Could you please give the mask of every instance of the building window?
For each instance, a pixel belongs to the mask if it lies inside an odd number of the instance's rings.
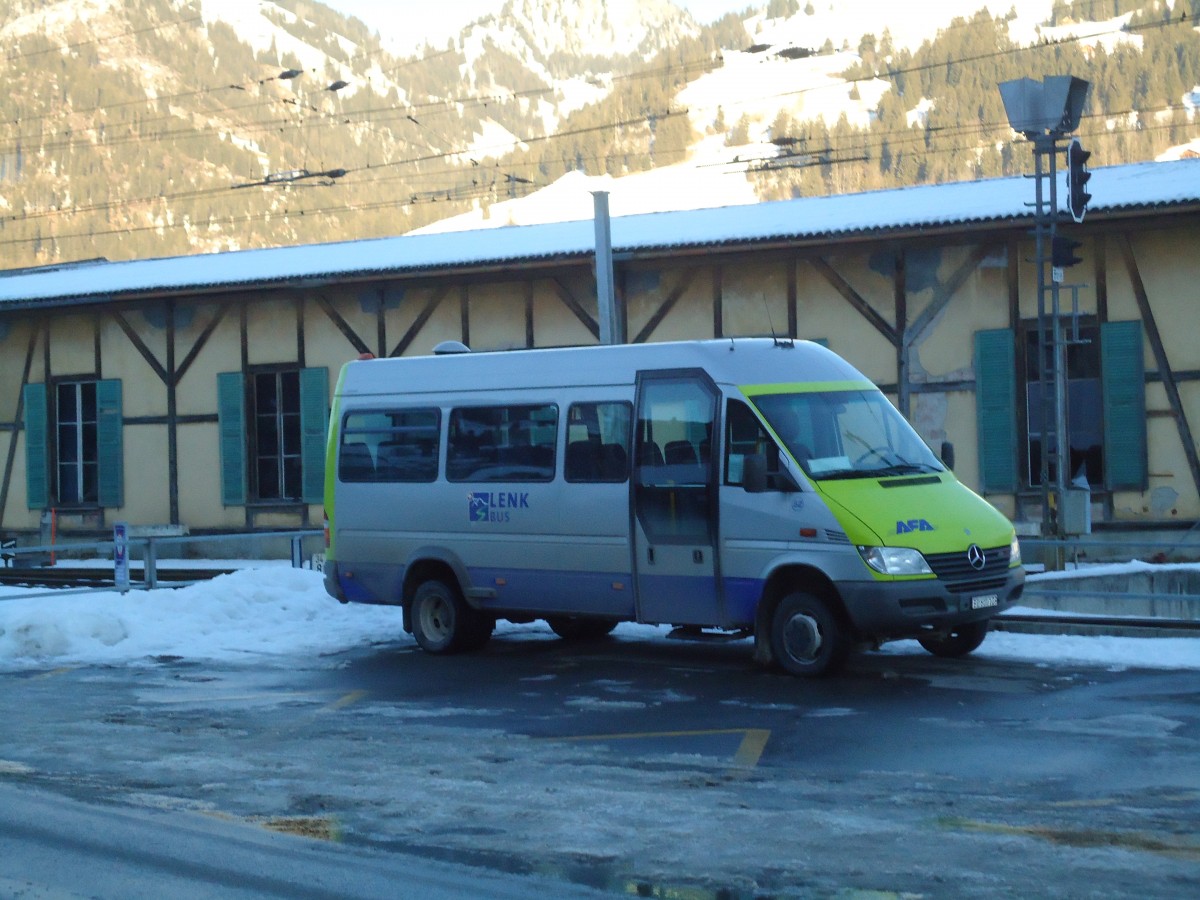
[[[275,503],[284,502],[320,503],[323,495],[328,409],[328,370],[324,368],[262,368],[247,373],[233,372],[217,374],[218,429],[222,502],[228,506],[259,502]]]
[[[97,385],[95,381],[61,382],[55,386],[56,419],[54,432],[57,464],[56,473],[56,495],[59,503],[65,505],[95,504],[98,500],[98,476],[99,470]]]
[[[1093,321],[1080,324],[1077,336],[1069,326],[1065,328],[1067,372],[1066,398],[1067,404],[1067,446],[1069,451],[1067,482],[1085,475],[1090,486],[1102,486],[1105,482],[1104,435],[1104,402],[1101,378],[1101,343],[1098,325]],[[1043,385],[1039,379],[1039,344],[1037,322],[1028,322],[1024,330],[1027,433],[1025,461],[1026,484],[1040,486],[1042,453],[1054,450],[1052,435],[1047,435],[1044,425],[1046,414],[1043,398]],[[1052,459],[1048,477],[1052,483],[1057,477]],[[1046,390],[1053,391],[1053,381],[1046,383]]]
[[[123,423],[121,382],[116,379],[61,380],[52,384],[31,383],[24,386],[27,503],[30,509],[43,509],[54,506],[119,508],[123,506]]]
[[[1148,480],[1148,464],[1145,405],[1144,335],[1137,320],[1096,323],[1093,319],[1080,322],[1079,342],[1071,344],[1067,361],[1068,433],[1071,469],[1067,481],[1084,472],[1092,489],[1145,491]],[[1009,492],[1040,484],[1044,417],[1038,373],[1036,324],[1026,322],[1021,330],[997,329],[975,333],[976,394],[981,488],[991,492]],[[1017,410],[1022,404],[1026,414],[1024,434],[1018,430]]]
[[[250,432],[252,491],[259,500],[295,500],[301,497],[302,464],[299,371],[257,372],[250,376],[249,417]]]

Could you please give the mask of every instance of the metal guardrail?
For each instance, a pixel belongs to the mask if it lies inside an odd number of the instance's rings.
[[[129,590],[151,590],[159,587],[158,566],[160,548],[166,546],[222,542],[287,538],[290,544],[292,568],[302,568],[304,563],[303,542],[307,539],[323,537],[323,530],[316,529],[282,531],[193,535],[150,535],[127,538],[128,548],[141,548],[143,578],[141,582],[130,581]],[[112,540],[101,541],[61,543],[22,547],[5,545],[1,551],[7,566],[21,557],[48,558],[53,554],[102,554],[112,559],[116,543]],[[63,596],[82,593],[113,592],[117,587],[102,586],[72,590],[54,590],[35,594],[23,593],[19,595],[0,596],[0,600],[41,596]],[[182,587],[196,582],[173,582],[170,587]]]

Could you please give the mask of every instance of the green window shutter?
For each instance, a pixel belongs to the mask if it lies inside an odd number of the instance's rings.
[[[219,436],[222,503],[227,506],[245,505],[247,497],[246,456],[247,443],[245,415],[245,391],[243,377],[240,372],[217,374]]]
[[[982,491],[1011,492],[1016,491],[1018,478],[1017,463],[1015,341],[1012,330],[1001,329],[975,332],[975,364],[979,470]]]
[[[122,384],[120,380],[102,380],[96,383],[97,415],[98,502],[104,508],[119,508],[124,506],[123,493],[123,470],[124,466],[123,445]]]
[[[1104,462],[1106,487],[1111,490],[1123,489],[1144,490],[1148,485],[1143,343],[1141,323],[1137,321],[1105,322],[1101,327],[1101,348],[1104,430]]]
[[[45,383],[25,384],[23,391],[23,399],[25,423],[26,471],[27,503],[29,509],[45,509],[49,504],[47,405],[47,393]]]
[[[300,401],[301,423],[303,500],[308,503],[321,503],[324,498],[324,490],[328,412],[328,368],[304,368],[300,373]]]

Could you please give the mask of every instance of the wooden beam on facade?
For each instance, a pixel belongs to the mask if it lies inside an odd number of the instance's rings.
[[[170,382],[168,372],[134,330],[121,312],[113,311],[113,317],[119,326],[133,345],[159,378],[167,386]]]
[[[978,244],[946,282],[935,289],[934,297],[929,304],[916,319],[906,333],[905,339],[910,345],[916,343],[942,312],[965,282],[978,268],[983,259],[992,251],[993,247],[987,244]]]
[[[659,308],[634,338],[632,343],[644,343],[653,333],[669,313],[677,302],[690,287],[696,276],[697,269],[691,268],[683,271],[679,282],[663,301]]]
[[[895,315],[895,328],[898,339],[896,346],[897,376],[897,405],[900,412],[907,418],[910,414],[910,348],[905,339],[907,324],[906,257],[903,250],[897,250],[894,255],[894,271],[893,288]]]
[[[533,348],[535,344],[534,317],[534,286],[532,281],[525,282],[524,303],[525,327],[525,344],[526,348]]]
[[[788,331],[788,336],[792,338],[798,338],[798,260],[789,258],[786,262],[786,292]]]
[[[332,305],[327,298],[320,294],[315,294],[315,301],[326,315],[359,353],[366,354],[371,352],[369,346],[357,334]]]
[[[439,304],[449,292],[449,287],[443,287],[434,291],[428,302],[396,346],[388,356],[392,357],[401,356],[413,342],[433,314]]]
[[[1098,234],[1093,240],[1093,250],[1095,269],[1095,290],[1097,309],[1097,318],[1101,324],[1106,323],[1109,317],[1108,302],[1107,253],[1107,242],[1104,234]]]
[[[44,326],[39,321],[31,330],[21,383],[18,391],[14,421],[6,458],[2,485],[0,485],[0,526],[8,509],[7,504],[15,461],[17,441],[21,430],[21,422],[23,415],[24,388],[28,384],[38,340]]]
[[[1020,326],[1021,317],[1020,300],[1019,243],[1014,239],[1007,244],[1006,275],[1006,286],[1008,306],[1008,327],[1016,334]]]
[[[173,301],[168,300],[166,308],[167,324],[167,362],[166,366],[168,377],[166,382],[168,426],[168,483],[170,524],[180,524],[178,449],[176,352],[175,354],[176,330],[176,307]]]
[[[1140,271],[1128,235],[1123,233],[1115,237],[1126,265],[1134,294],[1172,412],[1175,418],[1179,435],[1197,492],[1200,496],[1200,459],[1175,377],[1172,371]]]
[[[723,321],[724,317],[723,304],[723,266],[714,264],[712,271],[713,337],[720,338],[724,336]]]
[[[895,329],[822,257],[815,257],[808,261],[862,316],[894,346],[899,346],[899,337]]]
[[[581,322],[598,341],[600,332],[598,321],[585,310],[559,278],[555,277],[551,280],[556,292],[560,299],[567,307]]]
[[[197,338],[183,360],[175,370],[174,375],[175,384],[179,383],[233,304],[226,302],[220,304],[214,317]]]
[[[470,347],[470,327],[469,304],[469,286],[463,283],[459,288],[460,321],[461,341],[465,346]]]

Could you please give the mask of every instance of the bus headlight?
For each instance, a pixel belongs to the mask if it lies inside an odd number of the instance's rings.
[[[924,558],[918,551],[908,548],[859,546],[858,550],[866,563],[875,570],[885,575],[932,575],[933,573]]]
[[[1014,533],[1010,547],[1010,568],[1022,565],[1021,552],[1018,538]]]

